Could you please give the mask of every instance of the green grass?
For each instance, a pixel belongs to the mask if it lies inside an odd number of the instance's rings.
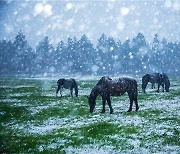
[[[180,106],[178,102],[180,94],[180,82],[176,80],[172,80],[172,88],[169,93],[157,93],[153,90],[147,91],[147,94],[143,94],[139,88],[138,98],[140,109],[137,113],[133,108],[133,112],[127,113],[129,105],[129,99],[127,94],[125,94],[120,97],[111,97],[112,105],[114,109],[114,114],[110,115],[108,105],[106,105],[106,113],[102,114],[100,112],[102,108],[101,97],[97,97],[97,103],[94,114],[90,114],[86,95],[82,92],[90,93],[90,91],[97,82],[96,80],[78,80],[78,85],[81,92],[79,97],[68,97],[69,91],[64,92],[62,97],[55,97],[56,87],[56,80],[52,80],[9,78],[0,78],[0,153],[65,153],[69,147],[75,150],[71,152],[76,154],[76,149],[83,149],[83,146],[95,147],[98,149],[102,149],[108,146],[116,153],[123,152],[128,152],[130,153],[138,147],[140,149],[146,149],[150,152],[170,152],[167,146],[176,146],[173,151],[176,152],[180,150],[180,140],[179,129],[180,123],[179,112]],[[167,103],[167,107],[161,108],[160,105],[158,109],[158,101]],[[171,107],[171,103],[176,105]],[[152,146],[157,144],[157,147]]]

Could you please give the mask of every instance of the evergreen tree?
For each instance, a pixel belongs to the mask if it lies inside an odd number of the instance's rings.
[[[0,68],[0,72],[5,73],[7,73],[13,71],[14,69],[11,61],[13,56],[14,56],[13,43],[10,41],[6,42],[8,41],[4,40],[2,41],[0,41],[0,61],[1,63]]]
[[[16,71],[20,73],[29,73],[30,71],[31,63],[32,65],[31,61],[34,54],[33,50],[27,42],[27,41],[24,34],[20,31],[15,38],[15,40],[13,44],[15,52],[15,53],[12,59],[12,62],[15,66]]]
[[[160,44],[159,38],[157,34],[155,34],[152,44],[151,49],[151,56],[150,63],[151,63],[150,67],[152,72],[161,72],[161,61],[160,63],[161,59],[159,47],[159,43]]]
[[[94,51],[93,45],[89,39],[88,39],[86,35],[83,35],[79,41],[78,42],[78,53],[75,53],[75,55],[78,55],[76,60],[77,64],[76,64],[78,69],[81,73],[90,74],[93,70],[91,68],[94,63],[95,49]]]
[[[117,49],[116,43],[115,43],[114,39],[110,37],[108,39],[105,34],[101,34],[103,35],[98,39],[97,47],[99,63],[100,71],[99,73],[104,74],[108,74],[113,72],[114,60],[113,62],[114,58],[115,52]]]
[[[55,59],[54,57],[55,61],[55,68],[58,73],[64,73],[62,72],[66,71],[66,66],[65,68],[66,60],[66,47],[64,42],[62,41],[60,41],[57,46],[56,50],[55,51],[55,57],[54,55]]]
[[[122,58],[122,63],[121,61],[122,65],[122,73],[125,74],[130,72],[129,68],[130,69],[133,67],[130,67],[130,62],[129,64],[131,57],[132,59],[131,55],[132,56],[131,54],[130,41],[128,38],[122,45],[122,56],[121,54]]]
[[[36,73],[42,73],[55,72],[53,71],[54,61],[53,57],[54,52],[54,48],[53,48],[52,44],[50,44],[49,38],[46,36],[43,40],[39,42],[36,48],[36,61],[35,61],[37,68]]]
[[[131,53],[129,54],[130,58],[130,63],[132,70],[131,68],[131,73],[139,73],[143,71],[143,69],[147,67],[146,64],[147,66],[146,60],[147,62],[147,47],[146,43],[147,45],[144,35],[142,33],[138,33],[138,35],[132,40],[131,47]]]

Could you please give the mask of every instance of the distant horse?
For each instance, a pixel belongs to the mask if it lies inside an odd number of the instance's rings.
[[[75,80],[76,79],[66,79],[62,78],[58,80],[57,83],[58,87],[56,93],[56,98],[59,90],[60,90],[60,94],[62,97],[62,90],[63,88],[68,89],[70,89],[70,96],[73,96],[73,89],[75,89],[75,94],[77,98],[78,96],[78,89],[77,84]]]
[[[169,89],[170,83],[168,78],[166,74],[164,73],[162,74],[158,73],[154,73],[152,74],[145,74],[142,78],[142,90],[145,94],[146,93],[145,88],[146,90],[147,85],[149,82],[152,83],[152,88],[153,88],[155,83],[159,84],[158,85],[157,93],[158,91],[159,93],[159,89],[161,85],[163,89],[163,93],[164,91],[164,85],[166,90],[168,93]]]
[[[128,112],[132,111],[133,100],[134,102],[135,100],[136,110],[137,112],[139,108],[138,106],[137,95],[138,93],[137,88],[137,84],[136,80],[124,77],[125,78],[121,78],[113,80],[111,78],[107,77],[103,76],[105,77],[102,77],[91,91],[90,96],[88,96],[88,101],[90,108],[90,112],[92,113],[95,107],[96,103],[96,99],[99,94],[102,98],[102,102],[103,106],[101,114],[105,112],[105,108],[106,100],[110,109],[110,114],[114,113],[113,112],[113,109],[111,105],[111,101],[110,96],[120,96],[127,92],[130,100],[130,106]]]
[[[170,81],[168,77],[165,73],[162,73],[162,78],[163,90],[164,93],[164,86],[167,93],[168,92],[169,92],[170,85]]]
[[[159,88],[162,83],[162,78],[160,73],[155,73],[151,74],[145,74],[142,78],[142,90],[145,94],[146,93],[145,90],[148,83],[148,82],[152,83],[152,88],[154,88],[155,83],[158,83],[158,90],[159,92]]]

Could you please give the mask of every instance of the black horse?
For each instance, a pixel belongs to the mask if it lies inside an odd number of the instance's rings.
[[[70,96],[73,96],[73,89],[75,89],[75,94],[77,98],[78,96],[78,87],[76,82],[75,79],[66,79],[62,78],[58,80],[57,83],[58,87],[56,93],[56,98],[59,90],[60,90],[60,94],[62,97],[62,88],[70,89]]]
[[[169,92],[170,82],[166,74],[164,73],[162,74],[158,73],[154,73],[152,74],[145,74],[142,78],[142,90],[145,94],[146,93],[145,88],[146,90],[147,85],[149,82],[152,83],[152,89],[154,86],[156,82],[158,85],[157,93],[158,91],[159,93],[159,89],[161,85],[163,89],[163,93],[164,92],[164,88],[165,86],[165,90],[168,92]]]
[[[132,111],[133,100],[134,102],[135,100],[136,110],[137,112],[139,108],[138,106],[137,95],[138,93],[137,88],[137,84],[136,80],[124,77],[125,78],[121,78],[113,80],[111,78],[107,77],[103,76],[105,77],[102,77],[91,91],[90,96],[88,96],[88,101],[90,108],[90,112],[92,113],[95,107],[96,103],[96,99],[99,94],[102,98],[102,103],[103,107],[102,112],[103,114],[105,112],[105,108],[106,100],[110,109],[110,114],[114,113],[113,112],[113,109],[111,105],[111,101],[110,96],[120,96],[126,92],[127,92],[130,100],[130,106],[128,112]]]

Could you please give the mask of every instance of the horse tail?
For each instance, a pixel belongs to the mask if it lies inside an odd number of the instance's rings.
[[[136,88],[135,87],[133,100],[136,101],[137,101],[138,93],[138,89]]]
[[[165,73],[162,74],[163,78],[163,84],[164,82],[166,92],[169,92],[170,85],[170,81],[168,77]]]
[[[76,97],[78,97],[78,86],[75,80],[76,79],[72,79],[74,84],[75,92]]]
[[[138,91],[138,87],[137,89],[138,85],[136,80],[134,80],[134,84],[135,88],[134,89],[134,93],[133,97],[134,101],[137,101]]]
[[[150,80],[150,76],[151,75],[147,74],[143,76],[142,79],[142,89],[145,94],[145,90],[147,85]]]
[[[166,92],[169,92],[170,85],[170,81],[171,80],[167,79],[165,84],[165,88]]]
[[[135,87],[133,98],[134,101],[136,106],[136,111],[140,110],[139,109],[138,102],[138,97],[137,99],[138,95],[138,90],[137,85],[138,87],[137,81],[135,81],[136,86]]]

